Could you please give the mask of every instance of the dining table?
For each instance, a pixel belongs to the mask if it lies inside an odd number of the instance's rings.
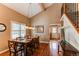
[[[19,39],[15,40],[17,39],[11,40],[9,41],[14,41],[16,43],[22,44],[24,47],[24,56],[28,55],[27,54],[27,44],[31,42],[32,41],[32,37],[31,39]]]

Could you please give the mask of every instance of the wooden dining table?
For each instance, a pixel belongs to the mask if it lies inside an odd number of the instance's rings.
[[[28,55],[27,54],[27,44],[33,40],[31,39],[19,39],[17,40],[13,39],[15,40],[11,40],[9,41],[14,41],[16,43],[23,44],[24,46],[24,56]]]

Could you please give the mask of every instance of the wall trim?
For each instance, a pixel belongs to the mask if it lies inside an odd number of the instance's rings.
[[[44,41],[40,41],[40,43],[48,43],[50,42]]]
[[[9,49],[5,49],[5,50],[0,51],[0,54],[7,52]]]

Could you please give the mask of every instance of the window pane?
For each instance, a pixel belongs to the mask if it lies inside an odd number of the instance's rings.
[[[21,30],[25,30],[26,28],[26,26],[21,24]]]
[[[15,38],[20,37],[20,31],[12,31],[12,39],[17,39]]]
[[[25,37],[26,33],[26,31],[21,31],[21,37]]]
[[[20,24],[14,23],[12,23],[12,30],[20,30]]]

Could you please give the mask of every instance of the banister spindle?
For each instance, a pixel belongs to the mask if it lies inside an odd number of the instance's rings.
[[[78,4],[76,2],[76,7],[77,19],[77,29],[79,27],[78,24]]]

